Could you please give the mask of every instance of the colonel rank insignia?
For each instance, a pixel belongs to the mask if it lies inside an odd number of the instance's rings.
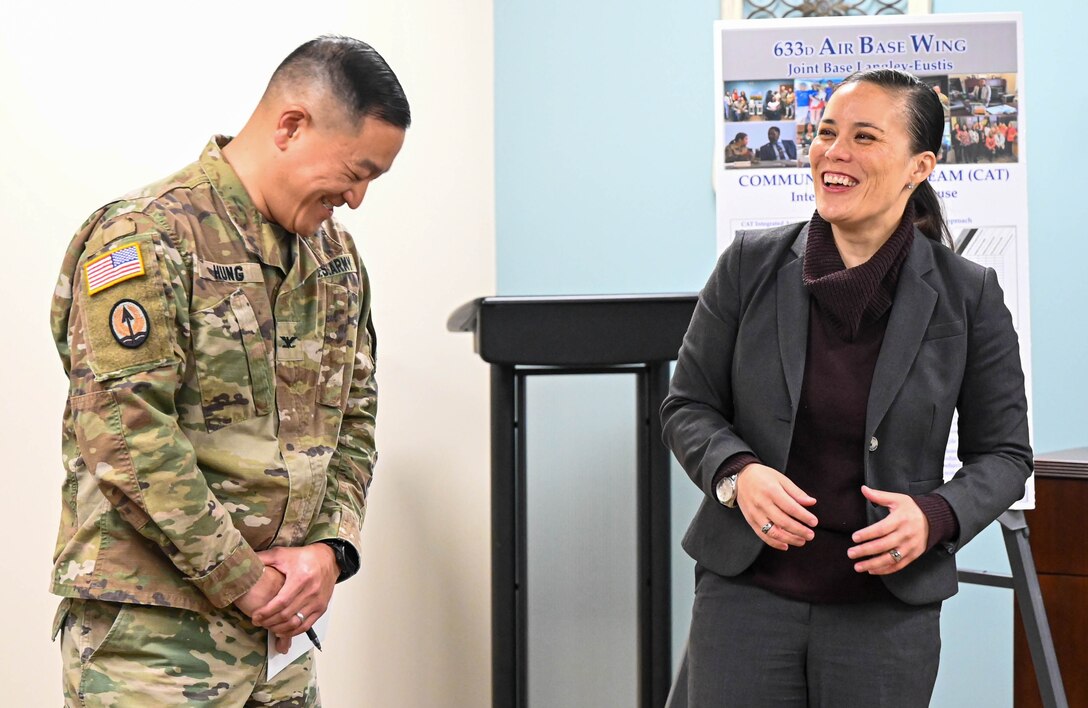
[[[146,342],[150,332],[150,322],[146,310],[138,303],[129,299],[122,299],[115,304],[110,312],[109,323],[111,332],[114,338],[121,346],[132,349],[138,348]]]

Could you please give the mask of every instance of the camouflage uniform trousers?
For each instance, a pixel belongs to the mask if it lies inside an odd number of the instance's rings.
[[[69,598],[62,601],[58,614],[64,670],[65,707],[151,708],[160,706],[271,707],[320,707],[312,650],[301,656],[270,680],[266,679],[267,634],[233,607],[204,614],[174,608]]]

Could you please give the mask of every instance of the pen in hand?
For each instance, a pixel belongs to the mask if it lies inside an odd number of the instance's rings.
[[[317,635],[312,627],[306,630],[306,635],[310,640],[318,651],[323,651],[323,650]]]

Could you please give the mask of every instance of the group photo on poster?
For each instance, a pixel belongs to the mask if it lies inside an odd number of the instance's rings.
[[[727,168],[774,167],[803,167],[808,165],[808,150],[823,112],[823,107],[842,77],[819,80],[796,81],[792,79],[742,81],[726,81],[723,88],[724,148],[724,162]]]
[[[1013,163],[1018,161],[1018,137],[1019,131],[1017,83],[1015,74],[994,74],[947,76],[949,113],[951,117],[950,128],[952,151],[943,162],[955,164],[963,164],[987,162]]]

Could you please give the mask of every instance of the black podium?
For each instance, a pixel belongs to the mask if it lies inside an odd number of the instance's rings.
[[[458,308],[449,319],[448,330],[473,332],[476,352],[491,365],[492,631],[493,673],[493,707],[520,708],[527,706],[528,666],[527,656],[526,431],[526,379],[530,376],[622,373],[637,376],[637,518],[638,692],[640,708],[658,708],[664,704],[671,684],[669,454],[662,442],[658,411],[667,391],[669,362],[675,359],[698,298],[693,294],[671,295],[479,298]]]

